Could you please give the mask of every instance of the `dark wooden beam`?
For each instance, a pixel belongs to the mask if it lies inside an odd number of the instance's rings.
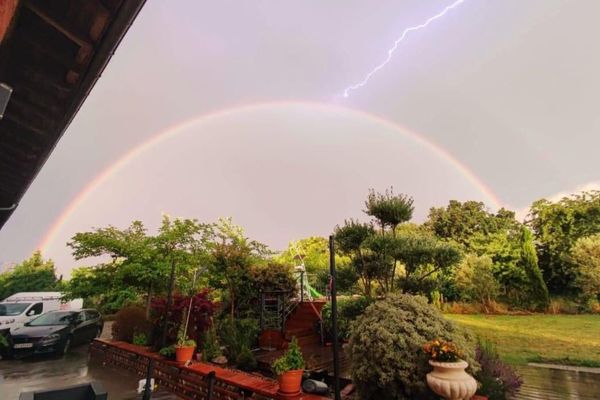
[[[30,0],[25,0],[25,6],[45,22],[61,33],[70,40],[82,47],[89,49],[93,49],[93,44],[79,32],[68,24],[66,21],[62,21],[57,18],[52,16],[47,12]]]

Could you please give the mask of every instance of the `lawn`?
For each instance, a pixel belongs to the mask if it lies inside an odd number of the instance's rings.
[[[465,315],[446,314],[446,317],[469,329],[478,336],[486,338],[495,343],[502,359],[512,364],[525,364],[530,361],[559,363],[573,365],[600,367],[600,315],[541,315],[519,316]]]

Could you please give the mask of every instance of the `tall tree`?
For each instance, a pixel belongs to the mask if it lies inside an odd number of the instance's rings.
[[[575,277],[574,285],[579,292],[579,296],[587,303],[597,303],[600,298],[600,234],[596,234],[587,237],[581,238],[576,242],[571,251],[570,262],[575,266],[576,279]]]
[[[490,256],[493,262],[493,271],[494,275],[502,287],[504,292],[511,301],[519,301],[523,286],[527,281],[527,277],[523,269],[520,265],[521,255],[521,224],[516,220],[514,212],[505,209],[501,209],[495,213],[488,211],[482,202],[472,201],[460,202],[452,199],[446,207],[432,208],[424,225],[439,238],[451,243],[457,243],[465,253],[469,253],[479,256]]]
[[[73,254],[76,259],[84,259],[92,257],[103,257],[102,262],[96,266],[100,271],[96,274],[81,274],[78,278],[83,282],[93,277],[100,279],[110,272],[127,290],[145,294],[147,310],[153,294],[165,290],[169,281],[169,272],[171,268],[177,269],[178,275],[188,277],[183,282],[191,280],[190,271],[198,266],[202,257],[206,257],[208,245],[207,241],[210,236],[210,225],[201,224],[192,219],[173,219],[164,215],[157,236],[149,236],[142,222],[134,221],[127,229],[119,229],[112,226],[96,229],[90,232],[77,233],[68,244],[73,250]],[[106,261],[107,256],[111,261],[112,267],[108,267]]]
[[[521,245],[521,259],[520,263],[526,274],[528,279],[527,291],[529,292],[529,301],[536,309],[544,310],[549,306],[549,293],[538,265],[538,260],[537,255],[530,230],[525,227],[522,228]]]
[[[266,254],[270,254],[267,247],[263,244],[246,237],[242,228],[234,224],[231,219],[220,219],[214,229],[214,245],[211,251],[212,260],[209,269],[211,286],[218,289],[224,289],[228,296],[227,301],[229,302],[231,319],[248,311],[247,300],[255,298],[256,294],[251,277],[253,265],[264,263]]]
[[[387,265],[390,254],[387,250],[393,246],[389,243],[384,245],[386,233],[386,227],[389,228],[388,235],[395,239],[397,227],[401,224],[411,220],[414,209],[413,200],[410,196],[403,194],[394,194],[392,187],[383,193],[379,193],[371,189],[365,202],[366,208],[364,212],[375,219],[376,223],[380,226],[382,239],[380,241],[379,250],[374,252],[382,257],[379,262],[383,266]],[[394,290],[394,281],[396,273],[397,260],[392,254],[392,266],[389,272],[384,277],[383,283],[387,292]],[[371,242],[372,245],[378,245],[374,242]]]
[[[11,270],[0,274],[0,300],[19,292],[56,290],[60,285],[60,280],[56,276],[54,264],[52,260],[44,260],[40,252],[36,250],[30,258],[18,264]]]
[[[372,258],[365,249],[365,244],[368,239],[375,234],[375,230],[371,224],[362,223],[351,219],[345,221],[343,226],[336,226],[334,235],[337,248],[341,254],[345,255],[351,258],[351,262],[359,277],[365,295],[371,298],[372,292],[373,282],[379,274],[377,270],[377,265]]]
[[[571,249],[578,239],[595,234],[600,232],[600,191],[590,191],[563,198],[555,203],[544,199],[533,202],[527,222],[533,231],[537,247],[540,267],[551,292],[559,294],[574,294],[577,290],[574,284],[577,273],[577,265],[571,262],[569,257]]]

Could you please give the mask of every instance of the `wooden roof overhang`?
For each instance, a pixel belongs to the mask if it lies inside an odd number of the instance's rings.
[[[98,79],[124,35],[144,4],[144,0],[0,0],[0,82],[12,87],[12,93],[0,124],[0,229],[3,226],[38,173]]]

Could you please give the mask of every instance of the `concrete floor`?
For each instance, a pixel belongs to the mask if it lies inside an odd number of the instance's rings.
[[[140,399],[141,395],[137,395],[138,377],[130,373],[90,362],[87,344],[72,349],[65,357],[53,356],[35,357],[19,360],[0,360],[0,400],[18,400],[20,392],[63,387],[94,381],[100,382],[108,392],[110,400],[127,400]],[[158,391],[151,398],[158,400],[173,400],[178,398],[168,393]],[[110,336],[110,324],[107,323],[102,336]]]

